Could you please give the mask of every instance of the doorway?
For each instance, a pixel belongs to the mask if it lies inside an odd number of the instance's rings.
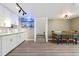
[[[41,18],[36,18],[35,23],[35,41],[38,42],[48,42],[48,37],[47,35],[48,31],[47,33],[48,29],[47,31],[48,26],[47,25],[48,21],[47,23],[48,19],[45,17],[39,17]]]

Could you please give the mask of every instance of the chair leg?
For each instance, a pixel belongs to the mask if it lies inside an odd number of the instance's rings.
[[[58,37],[57,40],[57,44],[59,44],[60,43]]]
[[[77,39],[75,39],[75,44],[77,44]]]
[[[75,43],[74,39],[72,43],[75,44]]]

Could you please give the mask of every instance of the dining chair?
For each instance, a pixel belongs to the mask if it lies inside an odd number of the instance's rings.
[[[62,31],[62,43],[68,43],[68,40],[69,38],[66,31]]]
[[[69,38],[68,43],[73,43],[74,45],[74,32],[73,31],[69,31],[68,34]]]
[[[53,30],[52,33],[52,41],[56,41],[56,34]]]
[[[74,39],[75,39],[74,43],[77,44],[79,40],[79,32],[75,31],[74,35]]]
[[[57,44],[61,43],[62,38],[61,37],[61,31],[55,31],[56,35],[56,42]]]

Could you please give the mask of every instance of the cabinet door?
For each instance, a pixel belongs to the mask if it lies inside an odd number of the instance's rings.
[[[11,36],[13,39],[12,45],[13,47],[11,48],[14,48],[24,41],[22,35],[23,34],[16,34]]]
[[[20,34],[17,34],[16,37],[16,46],[18,46],[19,45],[21,40],[20,41],[21,37]]]
[[[2,55],[5,55],[12,50],[12,42],[13,38],[10,37],[12,36],[6,36],[2,38]]]
[[[10,43],[12,44],[11,49],[11,51],[14,47],[15,49],[16,43],[17,39],[16,41],[16,35],[10,35]]]
[[[25,39],[23,40],[28,40],[30,38],[27,37],[28,33],[24,33],[24,37]]]
[[[9,45],[7,48],[7,45],[11,42],[8,41],[8,37],[6,36],[2,38],[2,55],[6,55],[7,53],[7,52]]]
[[[23,33],[19,34],[21,35],[21,39],[22,41],[25,40],[25,33]]]
[[[24,41],[24,35],[22,34],[14,34],[16,35],[11,35],[2,37],[2,55],[6,55],[8,53],[17,46]]]
[[[18,35],[16,33],[15,35],[11,35],[12,43],[12,49],[14,49],[18,44],[18,40],[19,42],[18,37]]]
[[[17,43],[18,40],[16,35],[18,35],[16,34],[14,35],[10,35],[8,40],[9,42],[9,43],[8,47],[9,45],[8,49],[10,50],[7,51],[10,51],[15,48],[18,44]],[[8,44],[8,43],[7,42],[7,44]]]
[[[2,55],[5,55],[7,51],[7,44],[6,46],[7,42],[7,38],[5,37],[3,37],[2,40]],[[6,40],[5,41],[5,39],[6,39]]]
[[[19,43],[23,42],[24,40],[23,36],[24,36],[21,32],[18,37]]]
[[[27,35],[29,34],[25,33],[22,33],[21,35],[23,39],[21,40],[27,40]]]

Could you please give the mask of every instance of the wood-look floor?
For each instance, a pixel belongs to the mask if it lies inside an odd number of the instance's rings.
[[[49,42],[47,43],[43,42],[39,42],[35,43],[32,41],[26,41],[24,42],[10,53],[6,56],[79,56],[79,44],[75,45],[76,44],[61,44],[57,45],[56,43]]]

